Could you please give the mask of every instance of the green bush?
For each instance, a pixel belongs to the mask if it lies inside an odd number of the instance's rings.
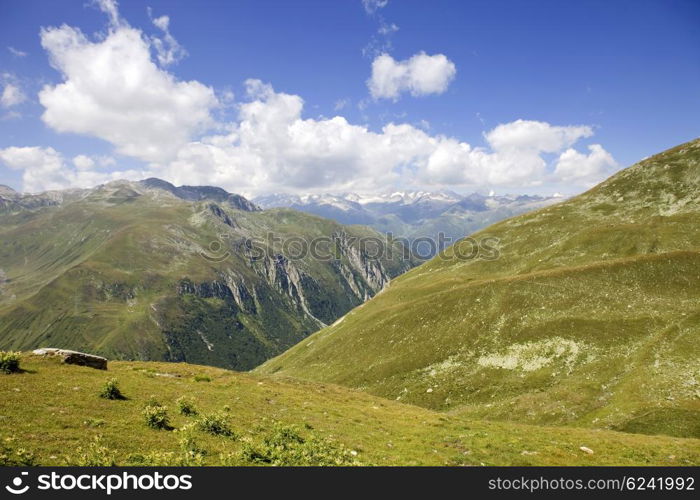
[[[194,381],[199,382],[211,382],[211,378],[210,377],[206,375],[201,375],[199,374],[194,376]]]
[[[126,399],[121,392],[118,386],[117,380],[113,378],[107,381],[103,386],[99,394],[101,398],[112,400],[122,400]]]
[[[194,416],[198,413],[193,401],[185,396],[182,396],[175,401],[178,407],[179,413],[185,416]]]
[[[240,453],[240,458],[243,463],[248,464],[283,466],[339,466],[362,465],[356,459],[357,452],[349,450],[341,444],[330,440],[314,437],[306,438],[301,435],[296,427],[283,425],[275,421],[272,429],[261,441],[257,446],[251,443],[245,443]]]
[[[231,430],[225,415],[221,413],[214,414],[202,415],[197,421],[197,427],[202,431],[213,435],[234,438],[236,437],[235,433]]]
[[[172,429],[169,423],[169,419],[167,413],[167,407],[158,405],[153,406],[149,405],[144,408],[143,413],[146,425],[151,428],[161,430],[161,429],[168,430]]]
[[[21,353],[17,352],[9,351],[0,351],[0,372],[2,373],[9,374],[18,372],[20,368],[20,357]]]

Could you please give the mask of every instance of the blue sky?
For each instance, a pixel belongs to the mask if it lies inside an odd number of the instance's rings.
[[[399,187],[458,190],[491,189],[513,192],[576,193],[637,160],[700,135],[700,3],[693,1],[419,1],[415,0],[257,1],[68,1],[4,0],[0,6],[0,163],[0,182],[27,191],[92,185],[120,177],[133,178],[154,175],[179,183],[214,184],[247,194],[271,191],[377,191]]]

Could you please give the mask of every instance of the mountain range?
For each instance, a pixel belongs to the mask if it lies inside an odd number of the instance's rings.
[[[452,191],[398,191],[369,195],[363,195],[354,193],[298,195],[290,194],[273,194],[256,197],[252,201],[264,208],[285,207],[335,220],[343,224],[356,224],[367,225],[382,233],[389,233],[396,238],[403,238],[409,244],[416,242],[413,248],[416,255],[425,259],[429,258],[458,240],[484,227],[509,217],[562,201],[562,196],[499,195],[474,193],[467,195],[461,195]]]

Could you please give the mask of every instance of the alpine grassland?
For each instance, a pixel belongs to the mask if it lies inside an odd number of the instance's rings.
[[[460,242],[432,260],[394,280],[386,291],[256,370],[260,373],[345,385],[390,399],[441,411],[446,415],[549,426],[568,426],[700,438],[700,140],[695,140],[647,159],[623,171],[585,193],[568,201],[498,223],[472,236],[498,239],[500,258],[493,260],[461,258],[471,253],[471,241]]]

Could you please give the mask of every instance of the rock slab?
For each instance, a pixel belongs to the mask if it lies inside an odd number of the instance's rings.
[[[107,370],[107,359],[103,357],[71,350],[52,348],[41,348],[33,351],[33,354],[45,356],[56,356],[61,357],[63,363],[84,366],[102,370]]]

